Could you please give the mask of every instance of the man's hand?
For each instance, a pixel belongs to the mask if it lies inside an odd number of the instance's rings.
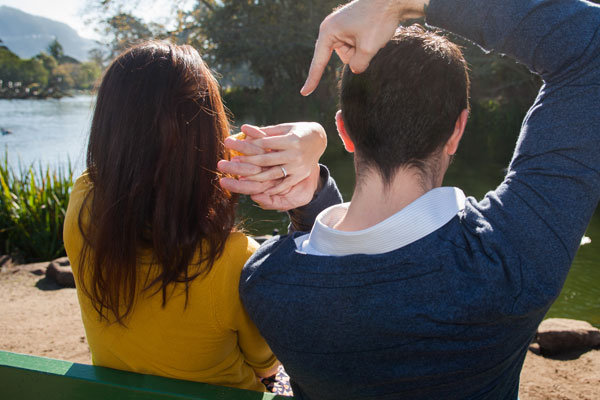
[[[344,64],[349,64],[351,70],[355,73],[360,73],[367,69],[370,61],[373,57],[392,37],[400,22],[407,19],[423,17],[425,8],[429,4],[429,0],[355,0],[330,14],[321,24],[312,62],[306,82],[301,90],[301,94],[306,96],[316,89],[334,49]]]

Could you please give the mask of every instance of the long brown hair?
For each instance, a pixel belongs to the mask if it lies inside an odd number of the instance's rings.
[[[87,153],[87,167],[92,188],[80,212],[79,225],[85,240],[81,260],[82,270],[79,281],[101,318],[109,319],[111,313],[121,325],[133,307],[139,284],[145,290],[162,291],[163,307],[168,299],[167,286],[174,282],[185,283],[186,305],[189,282],[211,269],[215,261],[222,253],[227,238],[235,224],[235,199],[219,187],[216,169],[217,161],[229,155],[222,145],[229,129],[228,120],[219,92],[218,83],[193,47],[153,41],[133,47],[121,54],[108,68],[99,87]],[[152,265],[159,265],[159,273],[148,280],[150,272],[138,269],[141,254],[147,250],[152,255]],[[89,212],[89,225],[82,224],[84,208]]]

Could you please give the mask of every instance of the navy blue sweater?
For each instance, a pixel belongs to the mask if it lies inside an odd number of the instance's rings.
[[[290,374],[297,398],[319,399],[517,399],[521,366],[536,328],[561,289],[581,239],[600,197],[600,7],[580,0],[432,0],[427,11],[427,23],[455,32],[483,46],[512,56],[543,77],[543,87],[523,123],[516,150],[503,183],[479,202],[470,197],[462,211],[443,227],[421,239],[387,254],[332,257],[298,253],[293,239],[298,233],[269,241],[252,256],[241,275],[240,292],[246,308],[270,346]]]

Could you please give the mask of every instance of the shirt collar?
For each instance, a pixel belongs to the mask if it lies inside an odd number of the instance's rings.
[[[354,254],[381,254],[401,248],[426,236],[440,228],[452,219],[465,205],[465,195],[461,189],[450,187],[439,187],[428,192],[395,214],[383,221],[364,230],[349,232],[337,230],[332,228],[346,213],[350,203],[339,204],[328,208],[320,213],[307,240],[305,236],[299,238],[301,243],[297,242],[297,246],[300,251],[306,251],[313,254],[340,256]]]

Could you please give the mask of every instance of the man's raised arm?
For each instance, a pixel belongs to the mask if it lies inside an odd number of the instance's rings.
[[[504,230],[511,233],[515,242],[533,259],[552,265],[556,261],[571,263],[582,235],[597,205],[600,194],[600,115],[597,108],[600,103],[600,6],[586,1],[572,0],[454,0],[431,0],[427,14],[428,22],[464,36],[487,48],[510,55],[526,65],[545,80],[537,99],[525,118],[515,152],[505,181],[482,206],[500,210],[492,216]]]
[[[562,283],[583,234],[600,198],[600,75],[600,6],[585,0],[431,0],[419,2],[426,7],[427,23],[459,34],[486,48],[510,55],[542,76],[544,85],[524,121],[513,159],[504,182],[481,202],[471,204],[485,220],[493,223],[494,230],[504,232],[524,258],[543,269],[529,269],[523,274],[545,274],[536,279]],[[358,66],[366,67],[370,58],[390,37],[391,27],[403,18],[399,13],[400,7],[415,2],[397,0],[392,7],[387,8],[386,18],[381,18],[381,26],[372,19],[383,11],[373,6],[374,1],[358,0],[330,15],[323,23],[305,93],[313,90],[331,51],[342,53],[342,60],[351,63],[354,56],[359,58]],[[359,20],[370,21],[366,26]],[[357,27],[352,28],[352,17]]]
[[[575,0],[431,0],[427,10],[427,23],[450,31],[470,39],[484,48],[509,55],[528,66],[531,70],[541,75],[545,80],[555,78],[555,74],[565,74],[590,60],[585,58],[594,55],[589,51],[598,47],[598,33],[599,23],[598,8],[590,2]]]
[[[392,37],[400,21],[411,18],[418,18],[423,16],[429,0],[355,0],[329,15],[321,24],[312,62],[306,82],[301,90],[301,94],[309,96],[316,88],[334,50],[344,63],[349,65],[352,71],[356,73],[363,72],[368,66],[371,59]]]

